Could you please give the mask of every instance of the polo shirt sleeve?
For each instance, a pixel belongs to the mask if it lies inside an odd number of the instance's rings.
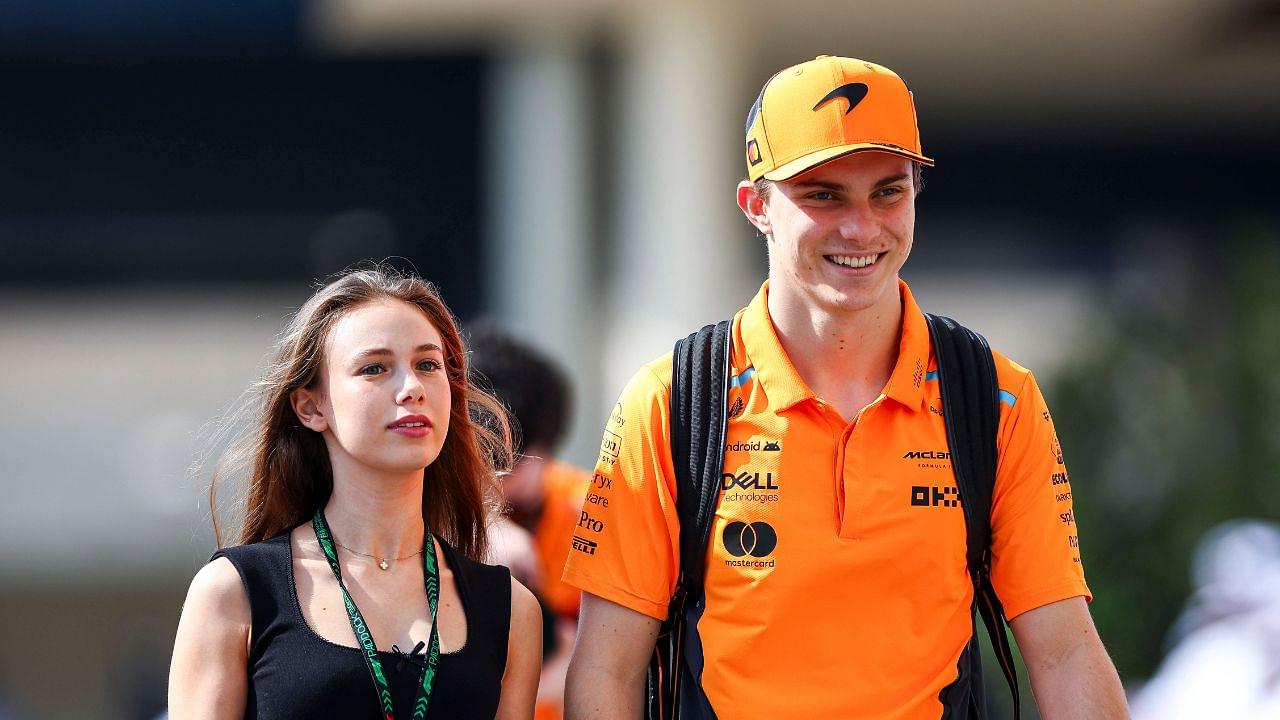
[[[1002,384],[1002,413],[1000,433],[1000,454],[992,503],[992,581],[1009,619],[1029,610],[1078,595],[1093,599],[1084,579],[1069,481],[1060,446],[1047,405],[1031,373],[1020,368],[1021,372],[1009,374],[1022,381],[1015,393],[1009,393]]]
[[[563,577],[565,583],[656,619],[665,619],[678,572],[678,520],[674,498],[674,473],[670,457],[668,409],[669,381],[661,376],[664,369],[669,376],[670,363],[660,361],[643,367],[625,387],[607,422],[595,471],[574,535]]]

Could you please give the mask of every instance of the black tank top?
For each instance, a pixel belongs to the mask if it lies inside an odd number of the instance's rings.
[[[267,719],[324,717],[381,720],[380,706],[361,649],[335,644],[317,635],[304,620],[296,592],[289,535],[288,531],[271,539],[254,544],[223,548],[210,558],[227,557],[241,575],[251,607],[252,631],[249,659],[249,684],[245,717]],[[511,586],[508,568],[481,564],[460,556],[441,538],[440,545],[455,580],[466,619],[467,637],[463,649],[440,655],[428,718],[492,718],[496,715],[506,663],[510,620]],[[378,651],[393,697],[397,718],[408,718],[421,672],[422,653],[410,659],[399,653]]]

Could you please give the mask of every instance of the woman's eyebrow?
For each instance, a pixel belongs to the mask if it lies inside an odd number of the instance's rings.
[[[364,350],[356,354],[353,359],[357,360],[375,357],[382,357],[395,355],[392,350],[385,348],[375,348]],[[434,343],[425,343],[413,349],[415,353],[428,352],[433,350],[443,352],[442,348]]]

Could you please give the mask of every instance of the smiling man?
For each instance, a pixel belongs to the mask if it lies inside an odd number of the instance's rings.
[[[966,561],[966,525],[950,461],[936,362],[925,318],[899,274],[912,249],[920,166],[934,163],[922,153],[912,97],[902,79],[887,68],[859,60],[826,56],[783,70],[768,81],[748,115],[745,144],[748,177],[737,186],[737,205],[768,242],[769,279],[732,321],[723,480],[707,549],[703,596],[697,599],[684,654],[693,680],[680,697],[681,718],[983,718],[973,615],[974,585]],[[577,646],[568,679],[567,708],[569,719],[642,717],[644,677],[679,574],[680,527],[669,432],[672,358],[668,355],[643,367],[628,384],[612,416],[564,578],[584,591]],[[998,386],[997,467],[991,505],[991,578],[1029,670],[1042,718],[1121,718],[1127,715],[1122,687],[1091,622],[1066,471],[1048,410],[1030,371],[993,352]]]

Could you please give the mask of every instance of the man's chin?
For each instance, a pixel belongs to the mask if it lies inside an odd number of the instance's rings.
[[[831,313],[845,314],[862,312],[874,308],[883,299],[884,289],[877,284],[876,286],[866,285],[855,288],[844,286],[827,287],[823,295],[823,303]]]
[[[788,288],[777,282],[772,286],[772,292],[786,298],[789,303],[835,315],[856,314],[882,305],[887,306],[886,296],[892,296],[896,300],[899,296],[896,273],[888,277],[851,278],[845,277],[801,280]]]

